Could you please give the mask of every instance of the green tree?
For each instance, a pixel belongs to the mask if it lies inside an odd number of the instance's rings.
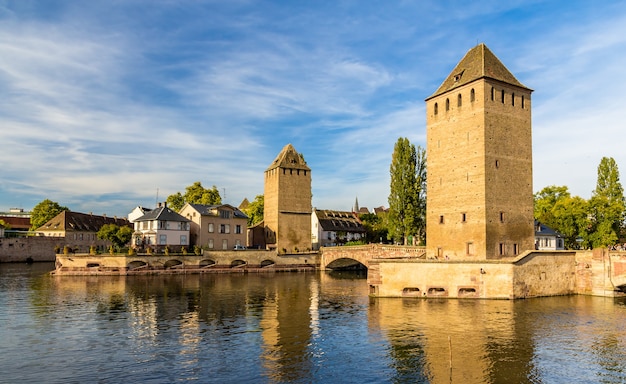
[[[553,220],[553,225],[547,225],[561,234],[564,240],[564,244],[567,249],[578,249],[586,244],[580,244],[579,239],[584,239],[588,223],[588,202],[583,198],[576,196],[569,196],[561,198],[557,201],[552,210]]]
[[[30,222],[31,226],[31,230],[35,230],[60,213],[66,210],[70,210],[68,208],[60,205],[56,202],[52,201],[47,198],[36,205],[33,209],[31,213]]]
[[[557,186],[553,185],[544,188],[539,192],[534,195],[534,218],[540,222],[558,231],[554,216],[554,210],[555,206],[560,200],[570,198],[570,194],[567,186]]]
[[[126,226],[119,226],[115,224],[104,224],[100,229],[97,234],[98,238],[110,241],[118,250],[128,244],[132,238],[133,231],[130,227]]]
[[[178,211],[183,207],[185,203],[210,205],[221,204],[221,197],[216,186],[214,186],[210,189],[202,187],[202,183],[198,181],[193,184],[186,187],[185,194],[178,192],[167,197],[166,201],[171,209]]]
[[[417,173],[418,167],[417,162],[418,158],[415,146],[409,142],[408,138],[399,138],[394,147],[390,169],[390,194],[388,198],[389,206],[389,235],[396,242],[401,242],[406,245],[410,236],[417,235],[419,230],[421,210],[420,193],[418,188]]]
[[[388,238],[388,230],[385,224],[384,216],[387,214],[382,213],[378,215],[371,213],[365,213],[358,215],[361,223],[366,231],[365,238],[365,242],[371,242],[376,243],[384,241],[382,240]]]
[[[248,226],[251,226],[263,221],[264,209],[264,195],[257,195],[254,200],[250,203],[242,210],[248,217]]]
[[[11,226],[3,220],[1,218],[0,220],[0,226],[4,227],[6,229],[11,229]]]
[[[585,240],[594,248],[601,247],[608,247],[616,244],[620,239],[623,229],[625,214],[625,204],[623,192],[623,188],[619,180],[619,173],[617,165],[613,158],[602,157],[598,169],[597,185],[589,202],[589,227],[588,236]]]

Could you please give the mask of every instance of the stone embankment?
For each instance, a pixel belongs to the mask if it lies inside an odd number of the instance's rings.
[[[55,261],[55,247],[63,245],[64,238],[37,236],[33,237],[15,238],[0,238],[0,263],[15,262],[51,262]]]

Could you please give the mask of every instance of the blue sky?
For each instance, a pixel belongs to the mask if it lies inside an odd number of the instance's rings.
[[[603,156],[614,157],[623,174],[626,170],[626,75],[626,2],[554,1],[230,1],[121,0],[59,1],[0,0],[0,212],[16,206],[28,210],[46,197],[76,211],[125,216],[136,205],[150,206],[196,181],[219,188],[225,202],[234,205],[263,193],[263,173],[285,144],[291,143],[303,154],[312,170],[313,206],[326,209],[350,210],[357,196],[361,207],[388,206],[390,156],[397,138],[406,137],[415,145],[425,146],[425,98],[432,94],[468,50],[483,41],[525,86],[533,89],[533,154],[534,192],[548,185],[567,185],[571,193],[589,199],[596,183],[598,164]]]

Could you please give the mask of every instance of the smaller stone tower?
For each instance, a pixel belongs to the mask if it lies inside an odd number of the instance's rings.
[[[311,219],[312,209],[311,172],[302,155],[297,152],[292,145],[288,144],[281,151],[265,172],[264,193],[264,212],[265,242],[270,249],[275,249],[279,252],[289,253],[306,251],[311,249]]]

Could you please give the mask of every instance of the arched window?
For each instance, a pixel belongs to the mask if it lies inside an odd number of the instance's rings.
[[[504,103],[505,101],[505,93],[504,88],[501,92],[501,102]]]
[[[437,115],[438,113],[438,103],[435,103],[434,106],[434,114]]]
[[[495,89],[493,86],[491,89],[491,101],[494,101],[495,97]]]
[[[446,99],[446,111],[449,111],[450,107],[450,104],[449,99]]]
[[[470,94],[470,102],[474,102],[475,100],[475,90],[473,89],[471,89]]]
[[[511,98],[512,106],[515,106],[515,95],[513,92]]]
[[[457,106],[460,107],[462,106],[462,98],[461,94],[458,94]]]

